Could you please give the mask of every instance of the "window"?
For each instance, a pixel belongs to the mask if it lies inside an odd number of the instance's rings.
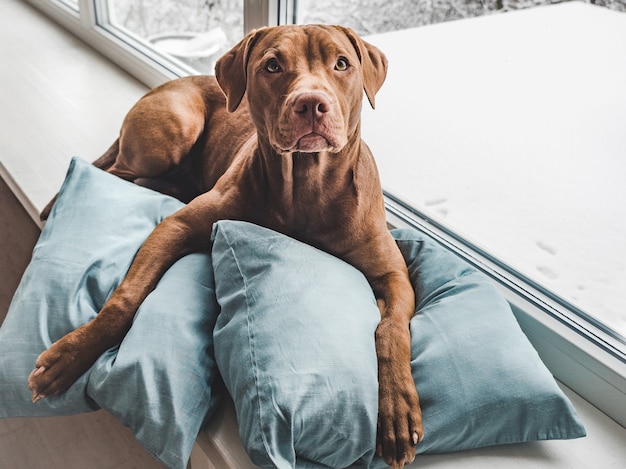
[[[212,73],[216,60],[243,36],[243,0],[107,0],[104,4],[103,13],[99,23],[109,25],[125,35],[150,46],[170,59],[191,69],[189,72]]]
[[[497,9],[508,11],[529,3],[515,0],[428,2],[416,0],[337,0],[30,0],[151,87],[180,74],[209,73],[217,57],[241,38],[246,30],[265,24],[293,22],[343,23],[366,35],[390,56],[392,84],[383,87],[374,112],[364,109],[363,133],[378,160],[392,222],[418,225],[494,277],[505,289],[516,311],[536,311],[523,327],[548,345],[542,351],[557,369],[559,360],[573,359],[559,376],[601,408],[608,394],[616,392],[622,403],[626,392],[626,281],[625,218],[626,132],[626,61],[626,15],[608,15],[609,9],[584,10],[563,19],[552,6],[544,11],[556,13],[544,25],[528,23],[526,32],[504,17],[497,27],[474,27],[475,21],[395,33],[391,31],[477,15]],[[601,0],[611,10],[626,11],[626,0]],[[386,122],[386,131],[383,137],[377,129]],[[623,407],[616,418],[626,421]],[[464,33],[453,37],[452,28]]]

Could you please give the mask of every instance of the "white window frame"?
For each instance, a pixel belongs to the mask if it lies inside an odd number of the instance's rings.
[[[386,193],[386,201],[390,224],[399,227],[415,227],[431,235],[439,242],[490,276],[497,284],[509,302],[521,326],[554,376],[626,428],[626,355],[623,343],[598,328],[592,323],[577,315],[573,307],[551,296],[539,286],[516,274],[485,252],[480,251],[445,227],[416,210],[406,206],[392,194]],[[96,24],[97,9],[104,7],[104,0],[78,0],[80,14],[66,4],[56,0],[27,0],[140,81],[151,87],[190,72],[183,64],[168,61],[147,47],[128,39],[122,39],[110,30]],[[262,26],[294,22],[295,0],[244,0],[244,31]]]

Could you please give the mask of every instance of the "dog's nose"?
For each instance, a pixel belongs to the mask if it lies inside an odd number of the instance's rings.
[[[324,93],[318,92],[307,92],[299,95],[293,102],[293,112],[301,116],[305,116],[309,115],[315,118],[321,117],[331,109],[331,104],[329,98]]]

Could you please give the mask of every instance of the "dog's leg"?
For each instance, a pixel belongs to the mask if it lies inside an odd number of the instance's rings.
[[[39,356],[35,363],[35,369],[28,378],[28,385],[32,392],[32,401],[36,402],[45,397],[62,393],[93,365],[99,356],[108,349],[120,343],[130,327],[135,313],[142,301],[147,296],[170,265],[190,251],[187,228],[171,218],[167,218],[153,231],[139,251],[125,279],[94,319],[61,338]]]
[[[418,395],[411,371],[411,341],[409,325],[410,318],[414,310],[414,302],[412,286],[408,280],[408,273],[400,272],[389,274],[377,280],[373,285],[381,315],[381,321],[376,329],[375,340],[378,363],[379,387],[379,409],[377,443],[377,452],[389,466],[402,468],[406,464],[412,462],[415,456],[415,447],[424,437],[421,411]]]
[[[400,468],[413,461],[415,454],[415,446],[423,439],[424,433],[419,399],[411,369],[411,340],[409,324],[415,309],[415,295],[403,257],[389,232],[386,230],[366,245],[349,261],[365,274],[374,290],[381,315],[381,320],[376,330],[375,341],[378,364],[379,388],[379,407],[377,441],[377,452],[391,467]]]
[[[121,342],[131,326],[135,313],[145,298],[154,288],[165,271],[176,261],[187,254],[208,249],[210,244],[210,236],[213,223],[220,219],[240,216],[235,205],[228,202],[240,198],[239,194],[230,195],[237,190],[235,184],[230,184],[231,190],[225,189],[208,192],[198,197],[166,219],[152,232],[138,252],[124,280],[93,320],[61,338],[37,358],[34,371],[28,377],[28,385],[32,392],[32,401],[36,402],[44,397],[64,392],[84,373],[89,369],[102,353]]]

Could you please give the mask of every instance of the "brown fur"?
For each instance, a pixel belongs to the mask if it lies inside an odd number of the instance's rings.
[[[382,319],[374,336],[379,364],[379,413],[377,451],[395,468],[414,460],[415,444],[424,437],[419,402],[411,373],[409,321],[414,311],[414,294],[402,256],[387,229],[382,192],[374,159],[360,136],[360,114],[364,91],[373,107],[375,95],[386,77],[385,55],[347,28],[325,26],[286,26],[260,29],[251,33],[216,63],[216,78],[205,76],[183,78],[166,83],[145,95],[129,112],[123,124],[119,139],[95,164],[125,179],[138,181],[190,202],[156,227],[138,253],[126,277],[95,319],[59,340],[39,357],[28,382],[35,400],[65,391],[104,351],[120,342],[130,327],[136,310],[164,273],[179,257],[207,248],[213,223],[221,219],[247,220],[285,233],[344,259],[365,273],[377,297]]]

